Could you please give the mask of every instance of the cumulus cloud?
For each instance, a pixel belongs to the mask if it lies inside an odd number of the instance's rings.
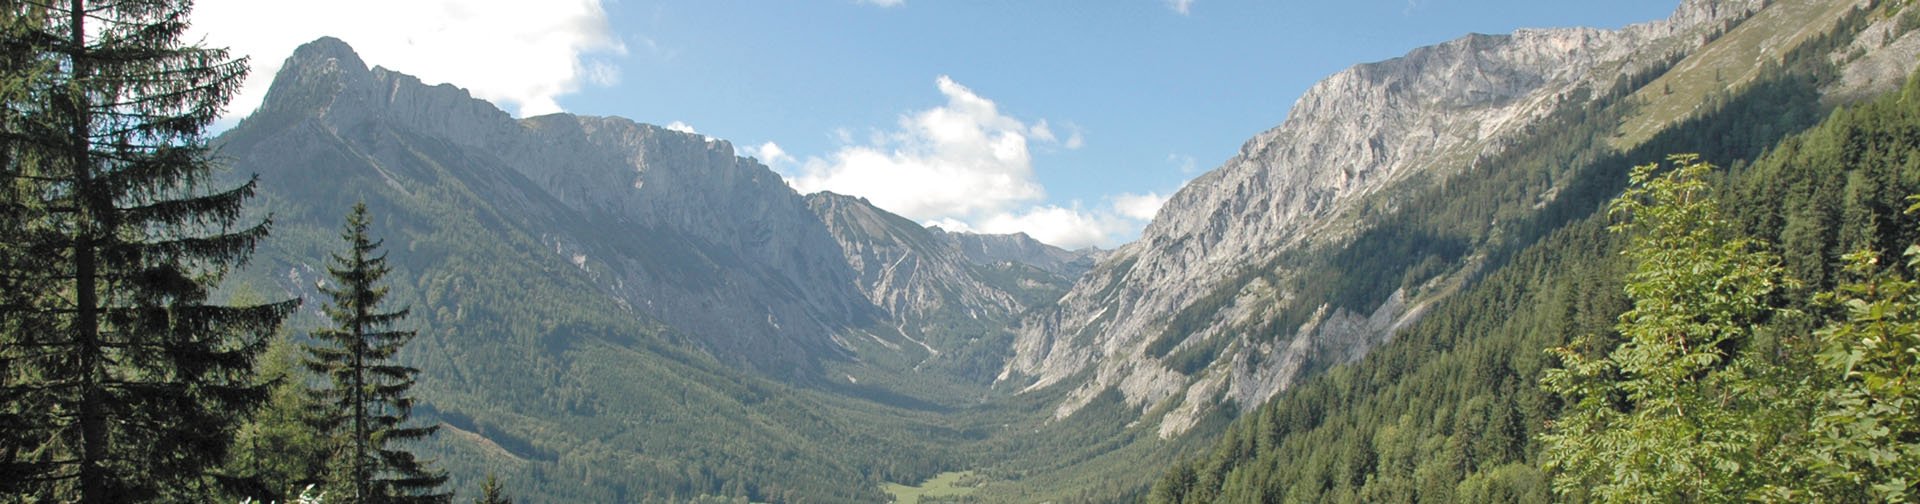
[[[1023,232],[1041,241],[1062,247],[1113,246],[1137,233],[1164,199],[1156,194],[1113,196],[1111,205],[1086,209],[1077,201],[1067,205],[1045,204],[1046,192],[1035,176],[1032,149],[1035,145],[1077,148],[1085,143],[1079,128],[1069,122],[1059,127],[1044,119],[1024,121],[1002,112],[997,104],[950,78],[942,75],[934,83],[946,102],[941,106],[902,115],[893,130],[875,131],[862,143],[854,143],[854,134],[841,128],[831,133],[845,145],[826,157],[809,157],[794,170],[785,170],[794,189],[804,192],[830,191],[869,198],[875,205],[914,220],[953,231],[1003,234]],[[759,158],[778,168],[794,159],[770,142],[756,149]]]
[[[1185,15],[1190,15],[1191,7],[1195,0],[1164,0],[1167,6],[1178,14]]]
[[[698,134],[697,130],[690,125],[681,121],[673,121],[663,127],[668,130],[680,132],[688,134]]]
[[[469,89],[477,96],[525,116],[562,111],[556,98],[577,91],[584,85],[612,86],[619,81],[618,67],[606,58],[624,57],[628,48],[611,29],[601,0],[413,0],[402,2],[383,0],[334,0],[320,1],[200,0],[191,19],[195,35],[213,47],[227,47],[238,56],[252,56],[253,73],[228,110],[229,117],[244,116],[258,106],[281,63],[298,45],[323,36],[332,35],[350,43],[368,64],[383,66],[417,76],[429,83],[451,83]]]
[[[996,104],[943,75],[935,81],[947,104],[900,117],[897,131],[874,133],[864,145],[848,145],[826,158],[809,158],[791,183],[802,192],[830,191],[867,197],[881,207],[919,221],[948,217],[972,219],[1043,199],[1046,193],[1034,179],[1028,140],[1036,135],[1033,128],[1019,120],[1000,113]]]
[[[780,166],[795,162],[795,158],[774,142],[768,141],[755,148],[752,149],[753,154],[762,162],[770,166]]]
[[[1117,195],[1112,198],[1115,211],[1121,215],[1135,220],[1148,221],[1152,219],[1166,202],[1168,198],[1151,192],[1146,194],[1138,194],[1124,193]]]
[[[1005,213],[988,217],[977,226],[979,232],[999,234],[1023,232],[1037,240],[1065,248],[1076,249],[1092,246],[1114,246],[1116,237],[1138,230],[1139,224],[1107,212],[1085,210],[1076,205],[1069,207],[1045,205],[1033,207],[1019,213]]]

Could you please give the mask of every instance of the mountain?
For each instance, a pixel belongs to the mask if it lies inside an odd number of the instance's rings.
[[[1106,468],[1163,453],[1152,448],[1219,436],[1212,448],[1170,456],[1180,462],[1160,480],[1153,498],[1193,502],[1332,501],[1452,500],[1457,485],[1467,503],[1500,499],[1500,491],[1520,492],[1537,454],[1531,442],[1558,405],[1534,386],[1551,362],[1544,350],[1578,334],[1604,334],[1619,312],[1623,271],[1608,255],[1604,204],[1624,189],[1630,167],[1690,151],[1736,172],[1850,99],[1888,91],[1914,70],[1919,15],[1897,3],[1837,1],[1773,1],[1704,29],[1685,52],[1646,51],[1615,66],[1641,68],[1553,97],[1564,102],[1450,172],[1417,171],[1349,202],[1306,232],[1271,237],[1266,262],[1244,262],[1199,254],[1168,269],[1214,267],[1227,275],[1218,288],[1188,290],[1173,310],[1134,335],[1101,328],[1142,309],[1098,306],[1089,314],[1038,314],[1023,330],[1021,356],[1038,356],[1063,346],[1061,379],[1046,384],[1046,357],[1012,363],[1002,382],[1025,386],[1028,394],[1066,394],[1053,411],[1068,420],[1124,407],[1143,440],[1079,465]],[[1899,193],[1881,162],[1877,175],[1759,174],[1745,180],[1758,195],[1742,218],[1796,243],[1786,257],[1809,277],[1831,279],[1838,266],[1810,264],[1837,258],[1847,247],[1821,245],[1841,220],[1897,221]],[[1205,235],[1168,240],[1163,229],[1148,229],[1148,238],[1117,251],[1062,299],[1064,307],[1086,292],[1121,300],[1141,298],[1141,279],[1165,276],[1126,262],[1154,241],[1204,241]],[[1729,3],[1685,2],[1667,22],[1627,28],[1625,33],[1662,33],[1674,23],[1727,11]],[[1227,230],[1263,215],[1224,207],[1198,213]],[[1098,477],[1058,475],[1058,487],[1101,488]],[[1883,199],[1864,210],[1832,208],[1867,195]],[[1882,137],[1868,129],[1844,127],[1857,145]],[[1078,333],[1048,333],[1046,324],[1095,329]],[[1132,500],[1149,496],[1143,491],[1102,493]],[[1161,218],[1190,210],[1171,202]],[[1238,192],[1216,187],[1196,195]],[[1826,169],[1858,163],[1840,159]],[[1220,417],[1238,417],[1221,430]],[[1807,199],[1811,187],[1827,193]]]
[[[860,346],[872,344],[882,352],[896,351],[904,342],[883,323],[884,316],[853,289],[852,274],[825,228],[776,174],[753,161],[737,157],[728,143],[620,119],[557,114],[520,121],[450,85],[427,87],[411,76],[367,67],[338,39],[321,39],[293,54],[252,123],[312,116],[321,132],[351,143],[382,141],[379,135],[354,139],[353,135],[387,128],[429,138],[460,154],[512,171],[493,175],[497,183],[518,185],[501,195],[486,189],[481,196],[503,196],[491,206],[543,220],[528,231],[555,255],[566,258],[627,307],[657,319],[697,341],[717,357],[776,374],[817,374],[820,359],[852,359]],[[384,167],[379,153],[354,153]]]
[[[1079,280],[1054,309],[1035,312],[1021,322],[1012,358],[998,379],[1028,391],[1060,387],[1072,390],[1054,411],[1064,418],[1112,388],[1141,412],[1167,412],[1157,420],[1161,437],[1177,436],[1225,401],[1248,410],[1316,370],[1363,355],[1472,278],[1507,238],[1490,231],[1539,208],[1457,225],[1471,229],[1460,236],[1384,227],[1419,191],[1447,186],[1550,130],[1590,122],[1564,118],[1603,110],[1598,104],[1668,71],[1691,71],[1689,55],[1722,51],[1735,43],[1755,54],[1782,53],[1809,35],[1823,32],[1859,1],[1723,1],[1687,0],[1668,19],[1615,30],[1582,28],[1522,30],[1509,35],[1471,35],[1382,62],[1359,65],[1325,78],[1302,96],[1282,124],[1251,139],[1226,164],[1191,181],[1173,196],[1138,241],[1117,249]],[[1695,105],[1759,73],[1729,74],[1687,92]],[[1528,204],[1543,207],[1565,188],[1568,178],[1522,189]],[[1634,119],[1663,126],[1686,111],[1659,115],[1637,107]],[[1776,35],[1746,37],[1747,30]],[[1696,85],[1699,71],[1683,82]]]
[[[1718,388],[1686,417],[1769,418],[1768,433],[1733,444],[1748,458],[1717,471],[1683,471],[1702,493],[1737,496],[1763,484],[1796,491],[1793,500],[1839,502],[1876,500],[1865,483],[1832,483],[1872,473],[1843,465],[1821,470],[1802,468],[1823,453],[1815,420],[1842,417],[1820,411],[1835,402],[1832,388],[1854,381],[1856,362],[1814,364],[1824,349],[1885,344],[1810,336],[1834,324],[1881,317],[1880,311],[1838,309],[1821,295],[1854,296],[1843,285],[1875,277],[1848,268],[1847,254],[1872,249],[1885,258],[1920,239],[1920,218],[1906,210],[1920,184],[1920,73],[1914,73],[1920,41],[1920,12],[1907,2],[1844,4],[1842,19],[1807,37],[1792,37],[1821,4],[1788,2],[1789,10],[1744,23],[1631,94],[1693,86],[1751,64],[1752,48],[1722,43],[1796,38],[1801,41],[1755,71],[1752,83],[1721,93],[1633,149],[1581,161],[1595,177],[1624,181],[1629,167],[1674,152],[1696,152],[1717,165],[1704,193],[1728,233],[1778,257],[1782,290],[1759,304],[1778,313],[1751,323],[1753,333],[1715,353],[1717,362],[1736,362],[1760,384]],[[1619,479],[1594,478],[1553,462],[1556,442],[1547,436],[1621,432],[1619,427],[1554,430],[1577,422],[1569,412],[1594,406],[1551,392],[1544,377],[1573,361],[1545,351],[1565,345],[1588,358],[1627,353],[1625,328],[1649,321],[1626,313],[1669,301],[1629,285],[1647,282],[1650,260],[1627,253],[1642,236],[1612,229],[1629,217],[1598,210],[1625,185],[1619,182],[1563,192],[1582,206],[1458,293],[1435,302],[1428,314],[1361,359],[1306,380],[1234,422],[1211,448],[1190,453],[1161,477],[1149,502],[1436,502],[1541,502],[1582,499],[1581,493],[1648,473],[1616,457],[1602,457],[1597,467]],[[1631,137],[1639,116],[1660,101],[1625,99],[1606,128]],[[1841,437],[1870,451],[1910,449],[1911,441],[1846,434]],[[1698,260],[1680,259],[1669,271],[1711,271]],[[1646,400],[1622,397],[1604,408],[1638,408]],[[1711,439],[1720,434],[1708,426],[1687,434],[1687,439]],[[1695,258],[1697,250],[1660,250],[1663,257]],[[1648,376],[1609,365],[1624,380]],[[1677,425],[1703,425],[1693,421],[1651,414]],[[1635,430],[1627,443],[1660,437]],[[1606,144],[1621,137],[1593,136],[1585,142]],[[1674,457],[1650,451],[1647,460],[1672,461]],[[1875,487],[1899,491],[1910,479]],[[1721,274],[1707,273],[1702,282],[1726,282]]]
[[[946,232],[938,228],[928,228],[873,206],[868,200],[823,191],[806,197],[809,207],[828,228],[858,279],[857,284],[868,299],[898,323],[897,330],[932,355],[918,366],[949,370],[971,381],[989,382],[1006,356],[1010,340],[1005,329],[1020,313],[1058,298],[1091,264],[1092,251],[1072,252],[1046,245],[1025,235],[986,235]]]
[[[384,127],[424,136],[517,173],[509,196],[493,204],[546,220],[531,233],[622,303],[701,343],[714,356],[776,375],[809,376],[821,373],[819,360],[919,361],[939,351],[901,331],[908,324],[920,335],[933,311],[948,310],[995,322],[1040,300],[1085,268],[1074,263],[1083,257],[1021,236],[982,236],[929,230],[860,201],[836,204],[829,194],[803,198],[763,164],[736,155],[729,142],[618,118],[557,114],[518,120],[450,85],[426,86],[410,76],[378,68],[369,70],[343,42],[328,37],[295,52],[252,122],[262,124],[312,116],[333,136]],[[900,249],[931,254],[951,273],[880,278],[874,244],[854,229],[878,230],[869,224],[888,228]],[[918,235],[938,236],[940,251],[914,249]],[[966,294],[949,298],[926,298],[932,285]],[[989,287],[972,277],[988,273],[1006,285]]]
[[[1006,348],[1005,321],[1018,311],[1062,293],[1081,256],[1016,236],[971,236],[926,229],[857,201],[823,215],[774,173],[722,141],[622,119],[557,114],[517,120],[452,85],[430,86],[397,71],[368,67],[346,43],[325,37],[300,47],[283,65],[260,109],[215,141],[235,174],[258,173],[263,211],[273,216],[274,232],[240,279],[310,299],[298,327],[311,326],[319,308],[315,291],[346,208],[364,199],[394,267],[391,300],[412,308],[419,335],[400,357],[423,372],[417,391],[423,415],[448,427],[428,449],[464,483],[490,470],[524,484],[527,501],[683,500],[706,494],[767,500],[878,501],[881,481],[913,481],[955,464],[953,449],[980,435],[943,416],[941,403],[977,402]],[[938,306],[911,302],[927,282],[886,283],[861,259],[881,246],[892,259],[926,256],[915,270],[944,271]],[[946,355],[981,355],[974,379],[962,379],[957,365],[916,366]],[[871,221],[914,243],[853,239],[848,230]],[[932,328],[934,321],[976,317],[984,321],[963,331]]]

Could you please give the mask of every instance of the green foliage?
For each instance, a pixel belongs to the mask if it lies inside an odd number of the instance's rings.
[[[1823,348],[1816,357],[1822,369],[1839,380],[1823,392],[1818,412],[1812,423],[1810,448],[1795,461],[1810,469],[1811,477],[1781,482],[1775,485],[1783,500],[1910,502],[1920,498],[1920,374],[1920,302],[1920,281],[1913,280],[1914,272],[1920,271],[1920,246],[1908,245],[1903,264],[1883,268],[1877,254],[1868,249],[1848,255],[1848,271],[1862,279],[1841,285],[1827,300],[1845,307],[1846,317],[1818,331]]]
[[[1660,175],[1657,163],[1636,167],[1631,176],[1633,186],[1610,206],[1609,215],[1627,219],[1610,230],[1630,236],[1625,253],[1634,266],[1624,287],[1634,306],[1621,316],[1617,331],[1624,341],[1600,357],[1582,353],[1597,344],[1589,335],[1552,350],[1566,367],[1545,372],[1542,386],[1570,403],[1542,438],[1544,465],[1554,473],[1553,491],[1564,496],[1583,495],[1601,502],[1642,502],[1665,499],[1704,502],[1740,501],[1758,485],[1746,475],[1762,465],[1753,446],[1760,442],[1760,421],[1778,406],[1760,394],[1752,360],[1741,355],[1772,310],[1767,297],[1783,284],[1783,269],[1776,258],[1743,236],[1723,217],[1705,179],[1713,168],[1693,155],[1675,155],[1672,170]]]
[[[422,440],[434,434],[438,426],[408,426],[414,403],[409,394],[419,370],[391,362],[416,332],[392,328],[407,316],[410,310],[380,311],[388,291],[382,280],[391,270],[379,249],[381,242],[368,236],[369,218],[365,204],[356,204],[349,215],[342,237],[349,245],[345,255],[334,254],[328,270],[331,285],[320,287],[331,299],[323,309],[335,325],[313,333],[316,344],[307,345],[306,368],[324,377],[328,386],[313,392],[321,399],[309,424],[336,444],[329,465],[329,492],[350,503],[412,503],[451,502],[451,493],[436,493],[448,477],[430,469],[400,444]]]
[[[116,2],[76,2],[60,10],[38,2],[11,2],[0,8],[0,43],[5,50],[0,76],[0,162],[0,201],[6,223],[0,226],[0,270],[6,293],[0,300],[0,402],[0,487],[20,500],[92,503],[211,499],[219,482],[211,473],[225,459],[238,423],[266,397],[266,387],[253,379],[253,360],[296,302],[220,305],[207,298],[232,268],[245,262],[268,230],[268,222],[240,217],[256,186],[250,181],[223,187],[216,183],[213,157],[203,131],[235,92],[248,71],[244,60],[182,41],[190,2],[179,0],[129,0]]]

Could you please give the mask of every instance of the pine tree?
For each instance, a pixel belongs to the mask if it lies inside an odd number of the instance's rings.
[[[183,0],[7,1],[0,16],[4,66],[0,71],[0,163],[0,201],[6,222],[0,232],[6,294],[0,308],[0,404],[6,493],[28,500],[90,503],[204,499],[210,494],[211,470],[224,459],[237,424],[265,398],[265,387],[253,380],[253,362],[265,339],[295,307],[294,301],[238,306],[209,304],[210,293],[231,268],[245,261],[270,228],[267,219],[242,221],[242,205],[256,189],[253,181],[220,188],[204,132],[247,75],[246,60],[229,58],[226,51],[182,43],[190,2]]]
[[[483,481],[481,487],[481,496],[474,499],[474,504],[513,504],[513,500],[509,497],[505,496],[501,484],[494,473],[489,472]]]
[[[421,502],[451,502],[451,494],[437,492],[447,476],[429,469],[409,452],[392,445],[418,440],[435,434],[437,426],[407,427],[413,401],[406,393],[416,381],[417,369],[392,363],[396,353],[415,335],[414,331],[393,329],[410,312],[405,308],[383,312],[379,309],[389,290],[380,281],[390,271],[379,243],[368,236],[369,216],[364,202],[357,204],[349,214],[342,237],[348,244],[346,255],[334,254],[328,271],[333,284],[321,288],[332,300],[323,308],[335,326],[312,334],[318,344],[308,346],[307,368],[328,378],[331,387],[318,391],[323,403],[315,423],[317,430],[334,435],[340,444],[332,466],[334,487],[328,493],[352,503]]]

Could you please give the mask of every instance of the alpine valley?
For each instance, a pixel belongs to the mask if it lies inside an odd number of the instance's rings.
[[[429,86],[397,69],[369,68],[348,44],[326,37],[301,46],[284,62],[262,106],[214,141],[234,178],[258,174],[260,191],[248,210],[273,217],[272,233],[238,279],[243,289],[308,298],[289,331],[295,340],[322,320],[318,298],[343,214],[364,200],[390,256],[392,297],[420,333],[399,359],[420,370],[416,414],[443,427],[421,450],[468,496],[494,472],[521,502],[889,502],[889,484],[915,485],[940,475],[964,502],[1530,502],[1550,500],[1538,437],[1564,405],[1538,387],[1543,370],[1560,366],[1545,350],[1610,327],[1627,308],[1619,238],[1607,233],[1607,203],[1627,189],[1630,169],[1688,151],[1727,169],[1713,181],[1743,231],[1774,244],[1806,293],[1835,287],[1844,254],[1865,243],[1898,253],[1913,226],[1900,197],[1919,192],[1920,86],[1908,81],[1920,59],[1920,11],[1904,0],[1684,0],[1670,17],[1616,30],[1568,28],[1471,35],[1332,74],[1304,93],[1284,119],[1172,195],[1138,240],[1111,250],[1060,250],[1023,235],[980,235],[927,227],[845,194],[798,194],[778,173],[719,139],[614,117],[555,114],[517,119],[455,85]],[[1807,154],[1828,130],[1849,128],[1852,152],[1895,152],[1881,157]]]

